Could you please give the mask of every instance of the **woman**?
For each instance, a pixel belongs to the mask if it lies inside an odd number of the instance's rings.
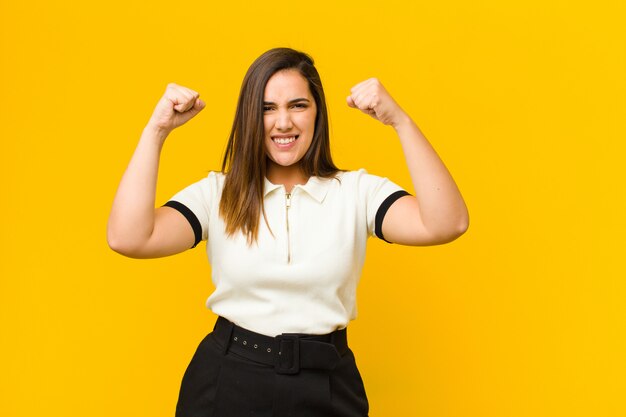
[[[468,228],[468,214],[464,201],[447,169],[410,117],[405,113],[376,79],[365,80],[352,88],[346,104],[394,128],[401,142],[415,191],[414,198],[391,181],[362,171],[340,171],[332,162],[329,144],[328,119],[323,88],[312,59],[306,54],[283,47],[265,52],[251,65],[243,81],[234,122],[222,168],[176,194],[165,206],[154,209],[158,162],[162,145],[171,131],[197,115],[206,106],[196,91],[170,83],[147,125],[117,191],[108,224],[108,242],[112,249],[126,256],[141,258],[159,257],[179,253],[206,239],[215,288],[206,305],[219,316],[214,329],[200,344],[183,378],[176,416],[368,416],[368,404],[362,382],[346,338],[346,325],[356,316],[355,293],[364,260],[366,238],[373,235],[390,242],[408,245],[433,245],[453,241]]]

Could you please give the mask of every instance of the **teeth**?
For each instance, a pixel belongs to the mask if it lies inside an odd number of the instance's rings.
[[[296,139],[295,135],[291,137],[283,138],[275,138],[273,139],[276,143],[281,144],[288,144],[294,142]]]

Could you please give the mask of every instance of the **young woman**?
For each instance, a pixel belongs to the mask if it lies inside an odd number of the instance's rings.
[[[171,131],[197,115],[206,106],[196,91],[170,83],[146,127],[117,191],[109,219],[107,235],[110,248],[124,255],[139,258],[159,257],[182,252],[205,240],[215,288],[206,305],[219,316],[214,329],[200,344],[183,377],[176,413],[177,417],[206,416],[368,416],[368,404],[363,384],[346,339],[346,326],[356,316],[355,293],[364,260],[366,238],[370,236],[405,245],[434,245],[449,242],[463,234],[468,226],[468,213],[460,192],[447,169],[411,118],[401,109],[377,79],[367,79],[352,88],[346,104],[394,128],[404,151],[416,196],[412,196],[388,179],[368,174],[365,170],[341,171],[334,164],[330,155],[328,120],[324,92],[312,59],[306,54],[284,47],[265,52],[251,65],[243,81],[235,117],[222,168],[176,194],[166,205],[155,209],[155,193],[159,156],[164,142]]]

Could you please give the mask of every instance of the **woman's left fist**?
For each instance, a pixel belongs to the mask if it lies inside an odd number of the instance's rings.
[[[356,85],[351,89],[351,93],[347,98],[347,103],[350,107],[359,109],[364,113],[369,115],[386,125],[391,125],[395,126],[400,120],[404,112],[382,85],[378,79],[371,78]]]

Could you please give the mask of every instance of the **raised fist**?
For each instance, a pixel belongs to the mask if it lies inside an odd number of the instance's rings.
[[[188,88],[172,83],[168,84],[165,92],[157,104],[150,119],[149,123],[158,128],[168,132],[184,124],[200,112],[205,106],[205,102],[199,99],[199,93]]]
[[[347,98],[347,103],[350,107],[359,109],[364,113],[369,115],[386,125],[395,125],[400,119],[404,113],[403,111],[383,86],[377,78],[371,78],[356,85],[351,89],[351,93]]]

